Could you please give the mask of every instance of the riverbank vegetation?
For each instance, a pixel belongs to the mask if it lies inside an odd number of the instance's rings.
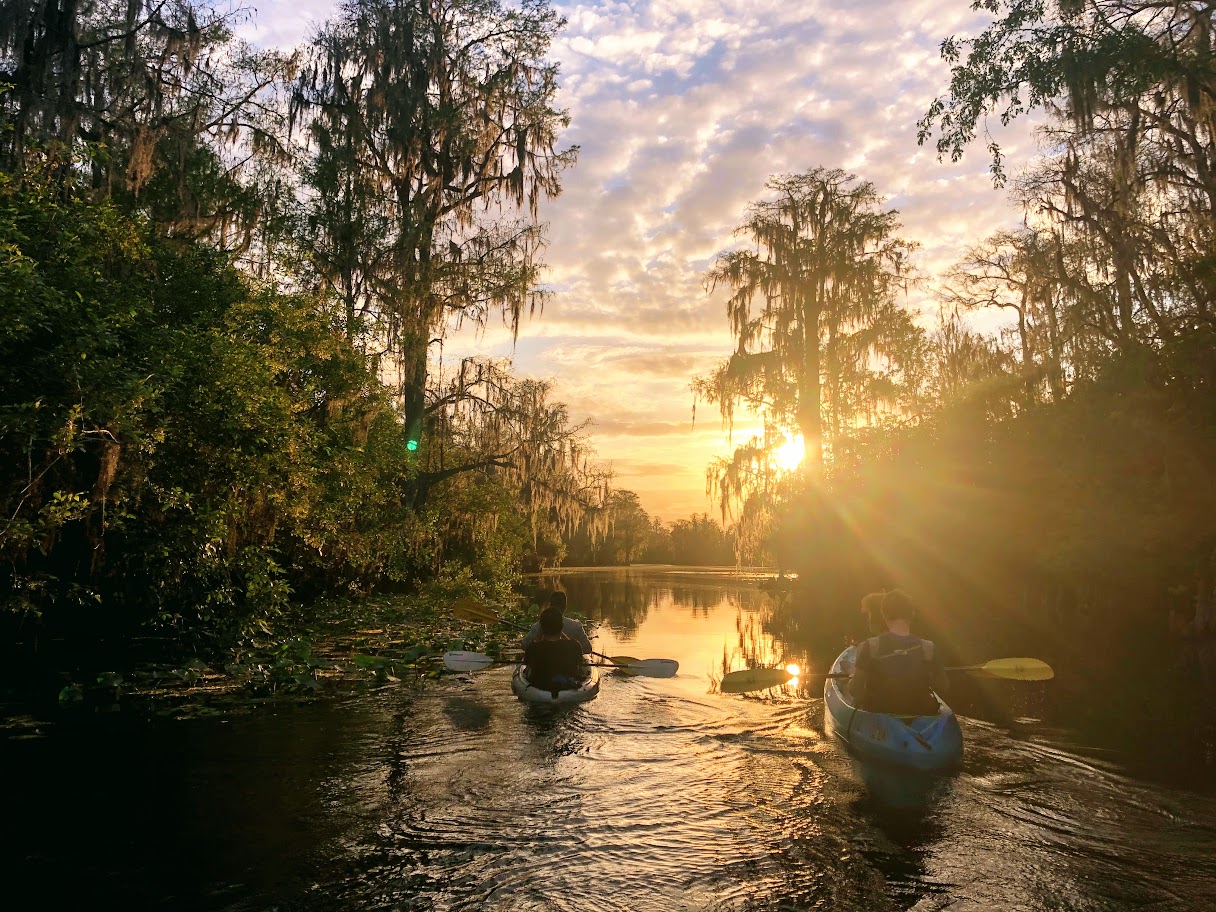
[[[150,641],[177,658],[201,650],[274,650],[312,630],[299,605],[375,592],[411,593],[416,617],[394,608],[398,645],[449,641],[434,605],[457,594],[503,599],[544,527],[602,533],[609,479],[547,383],[516,377],[506,362],[441,360],[443,340],[456,327],[502,319],[513,328],[542,306],[539,203],[556,194],[577,150],[560,142],[567,115],[554,105],[557,67],[546,55],[560,20],[547,4],[446,0],[440,4],[350,0],[303,47],[286,54],[251,49],[233,35],[237,14],[207,0],[65,4],[20,0],[0,12],[0,302],[0,623],[5,644],[28,660],[90,667],[93,652],[125,656]],[[379,624],[355,611],[344,628],[349,641]],[[286,664],[309,666],[314,643]],[[276,663],[256,662],[255,687]],[[229,651],[217,663],[247,667]]]
[[[708,470],[745,560],[766,553],[815,582],[809,598],[823,606],[855,605],[860,594],[884,584],[907,587],[926,603],[929,622],[961,638],[990,638],[1090,657],[1162,644],[1168,635],[1212,635],[1216,568],[1216,267],[1212,12],[1187,4],[1146,4],[1130,0],[1088,0],[1076,3],[1001,0],[974,5],[993,14],[993,23],[975,39],[949,39],[941,48],[953,71],[948,92],[932,104],[921,123],[921,139],[957,160],[990,118],[1007,122],[1037,108],[1043,120],[1040,157],[1012,176],[997,144],[989,146],[994,177],[1007,185],[1024,225],[979,242],[944,276],[914,276],[898,218],[869,182],[824,168],[773,178],[768,195],[749,209],[738,232],[743,248],[720,256],[706,284],[726,290],[736,353],[695,384],[698,399],[715,403],[728,423],[738,407],[764,414],[768,430]],[[781,471],[773,455],[794,434],[804,439],[808,458],[801,472]],[[932,300],[938,319],[908,312],[909,288]]]

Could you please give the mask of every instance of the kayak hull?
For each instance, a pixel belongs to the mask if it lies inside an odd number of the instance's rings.
[[[845,742],[853,753],[861,759],[901,768],[926,771],[949,770],[960,765],[963,751],[962,733],[953,711],[939,698],[939,713],[930,716],[902,717],[864,711],[856,708],[848,691],[848,678],[829,678],[824,682],[825,724],[830,732]],[[841,653],[832,667],[832,674],[852,673],[856,648],[851,646]]]
[[[512,679],[512,690],[519,699],[526,702],[545,704],[572,704],[586,702],[597,697],[600,689],[600,677],[598,668],[591,667],[589,676],[578,687],[557,691],[556,695],[551,691],[532,686],[528,681],[524,673],[525,669],[522,664],[516,666]]]

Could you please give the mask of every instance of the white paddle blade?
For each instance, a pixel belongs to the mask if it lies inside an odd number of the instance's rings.
[[[670,678],[676,676],[679,666],[677,661],[670,659],[644,659],[629,664],[622,668],[625,674],[633,676],[642,676],[660,678]]]
[[[465,672],[482,670],[493,664],[495,660],[490,656],[480,653],[464,651],[450,651],[443,654],[443,661],[445,666],[454,671]]]
[[[723,678],[719,685],[720,692],[727,694],[741,693],[781,686],[789,682],[794,677],[785,668],[757,668],[728,673]]]

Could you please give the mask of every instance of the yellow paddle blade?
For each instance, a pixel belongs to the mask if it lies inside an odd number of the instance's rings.
[[[455,617],[466,620],[489,624],[499,623],[500,617],[493,609],[471,598],[462,597],[455,600],[450,607],[450,613]]]
[[[636,661],[627,668],[625,674],[633,676],[640,676],[660,678],[667,678],[674,677],[678,671],[679,664],[676,660],[664,658],[650,658]]]
[[[995,659],[974,668],[989,675],[1006,679],[1028,681],[1038,681],[1049,680],[1054,677],[1054,671],[1046,662],[1032,658],[1003,658]]]
[[[615,666],[619,666],[618,670],[627,675],[631,674],[628,666],[639,662],[639,659],[629,656],[607,656],[608,660]]]
[[[719,690],[723,693],[741,693],[750,691],[766,689],[786,684],[794,677],[785,668],[757,668],[732,672],[725,675],[719,685]]]

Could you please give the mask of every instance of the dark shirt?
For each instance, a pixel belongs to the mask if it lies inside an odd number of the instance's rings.
[[[568,639],[558,640],[538,640],[527,646],[524,656],[528,681],[534,685],[543,689],[551,687],[559,676],[572,681],[581,680],[585,675],[583,664],[583,655],[579,646],[574,640]]]
[[[947,687],[944,669],[933,642],[913,636],[903,636],[885,632],[862,643],[857,650],[855,667],[850,689],[858,708],[868,711],[899,715],[932,715],[938,713],[938,704],[933,693],[943,694]]]

